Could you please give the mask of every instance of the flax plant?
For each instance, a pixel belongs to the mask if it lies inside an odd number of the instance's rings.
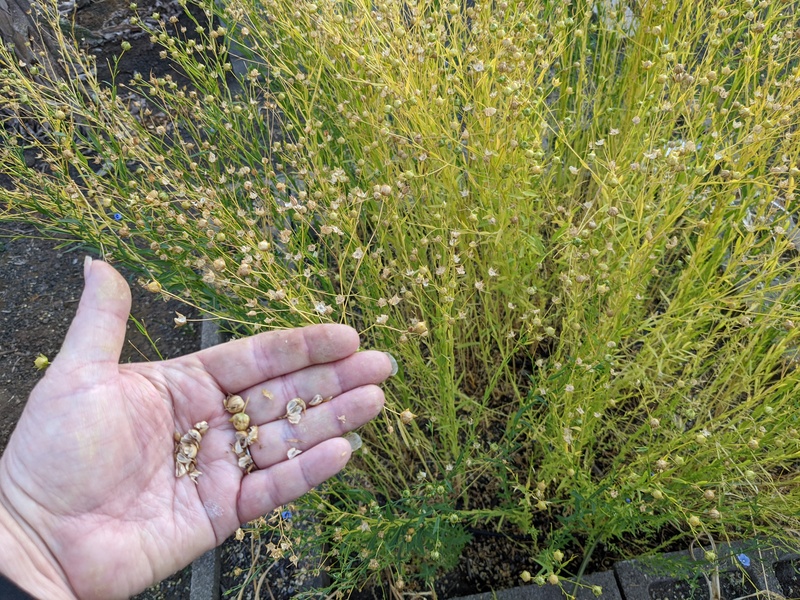
[[[149,290],[193,304],[241,333],[326,321],[350,323],[361,331],[366,346],[392,350],[401,370],[388,386],[385,414],[362,432],[366,445],[346,474],[298,503],[318,519],[308,532],[326,548],[322,561],[340,594],[383,578],[398,589],[421,589],[455,563],[473,528],[495,528],[526,537],[540,584],[585,571],[599,545],[616,558],[656,551],[668,543],[725,541],[761,535],[794,545],[800,511],[798,410],[800,321],[796,184],[799,169],[800,33],[797,2],[543,2],[235,0],[201,4],[207,18],[188,31],[156,14],[134,17],[192,84],[142,74],[106,87],[95,81],[90,60],[62,37],[66,65],[82,77],[59,82],[0,50],[0,169],[14,181],[2,194],[10,218],[28,220],[91,245],[107,258],[137,268]],[[130,98],[147,100],[135,115]]]

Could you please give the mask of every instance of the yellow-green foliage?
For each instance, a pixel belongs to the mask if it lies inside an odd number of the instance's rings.
[[[503,526],[530,537],[530,551],[543,576],[577,571],[599,542],[623,556],[653,550],[664,536],[706,542],[758,535],[785,537],[800,527],[798,372],[797,198],[800,29],[797,2],[536,2],[504,2],[236,0],[204,7],[210,21],[184,33],[158,17],[140,20],[193,82],[190,88],[143,75],[125,84],[149,100],[152,114],[131,115],[118,92],[87,78],[55,83],[3,51],[0,92],[6,131],[0,134],[0,169],[14,178],[13,189],[1,193],[15,216],[63,231],[140,270],[155,289],[184,299],[248,332],[325,321],[349,322],[361,331],[366,346],[390,350],[400,360],[400,374],[387,384],[387,410],[363,434],[367,445],[346,476],[300,504],[320,513],[315,537],[331,542],[327,564],[340,591],[361,585],[377,572],[395,578],[428,577],[455,560],[471,526]],[[47,168],[25,166],[24,148]],[[35,122],[44,126],[37,139],[24,130]],[[87,61],[69,49],[74,65]]]

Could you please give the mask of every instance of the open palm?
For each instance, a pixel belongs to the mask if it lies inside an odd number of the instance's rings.
[[[109,265],[96,261],[86,265],[86,286],[77,314],[58,357],[34,390],[0,463],[0,507],[29,542],[24,550],[38,570],[56,583],[39,588],[52,597],[108,598],[129,596],[182,567],[207,550],[219,544],[240,525],[298,497],[340,470],[350,457],[350,444],[339,436],[373,418],[383,406],[383,393],[376,385],[392,373],[392,360],[382,352],[358,352],[358,333],[344,325],[323,325],[268,333],[210,348],[188,356],[156,363],[118,365],[130,304],[130,292],[123,278]],[[232,450],[234,431],[222,401],[233,392],[248,400],[247,412],[259,429],[259,440],[250,448],[257,470],[244,475]],[[197,456],[198,482],[175,477],[173,433],[184,433],[200,420],[209,422]],[[297,396],[307,401],[317,394],[334,397],[332,401],[308,409],[298,425],[283,419],[287,402]],[[286,459],[290,447],[304,451],[296,459]]]

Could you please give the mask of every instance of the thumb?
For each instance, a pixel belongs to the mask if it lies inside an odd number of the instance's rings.
[[[76,314],[71,324],[61,349],[52,366],[64,367],[66,363],[71,367],[87,365],[93,363],[112,363],[115,367],[119,362],[121,350],[124,343],[127,321],[131,306],[131,293],[126,281],[114,268],[102,261],[93,261],[88,255],[85,260],[84,271],[85,285]]]

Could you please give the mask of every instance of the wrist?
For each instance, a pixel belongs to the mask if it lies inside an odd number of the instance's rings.
[[[0,468],[0,573],[26,592],[36,598],[59,600],[72,600],[76,598],[69,585],[66,577],[59,565],[46,546],[46,540],[42,540],[13,508],[3,488],[3,474]]]

